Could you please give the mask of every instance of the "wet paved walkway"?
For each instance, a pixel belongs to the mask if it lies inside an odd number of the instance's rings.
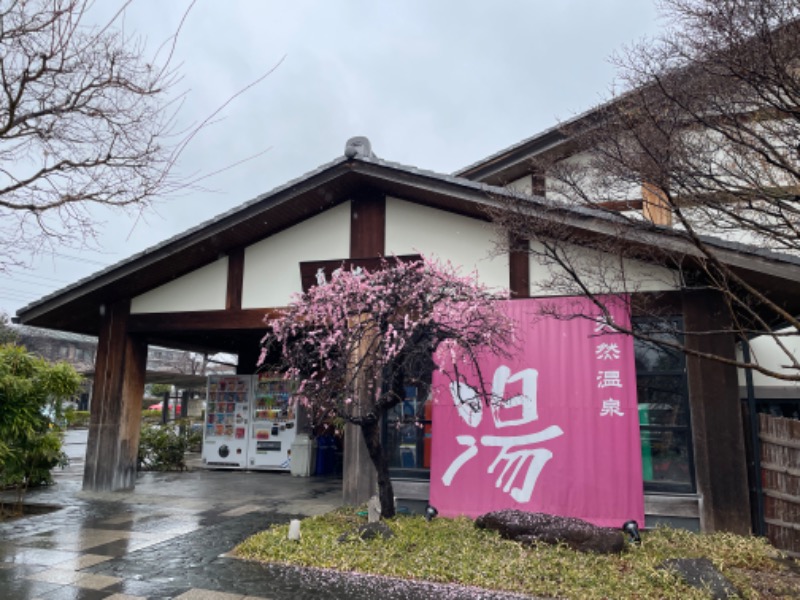
[[[71,457],[71,466],[56,475],[57,486],[28,493],[26,502],[61,506],[60,510],[0,524],[0,596],[3,600],[62,599],[94,600],[98,599],[179,598],[183,600],[307,600],[372,600],[421,600],[431,598],[520,598],[515,596],[470,589],[319,570],[295,568],[247,562],[225,556],[236,544],[255,532],[297,517],[325,513],[341,503],[341,480],[336,478],[297,478],[284,473],[213,471],[198,470],[186,473],[142,473],[133,492],[106,494],[80,492],[86,432],[70,432],[65,450]]]

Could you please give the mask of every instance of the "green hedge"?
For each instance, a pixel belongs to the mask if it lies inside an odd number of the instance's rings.
[[[65,414],[66,421],[69,428],[84,428],[89,426],[90,420],[90,411],[81,411],[68,408]]]
[[[181,471],[187,469],[184,456],[187,451],[198,446],[202,443],[202,434],[200,430],[193,429],[188,421],[178,421],[174,424],[143,424],[141,432],[138,453],[138,469],[145,471]]]

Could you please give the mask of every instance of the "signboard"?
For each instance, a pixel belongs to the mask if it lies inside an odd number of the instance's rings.
[[[517,327],[517,344],[510,359],[486,354],[480,358],[480,370],[494,398],[488,405],[477,397],[477,373],[467,372],[463,381],[455,385],[437,370],[433,382],[434,397],[430,502],[444,516],[466,515],[475,517],[486,512],[508,508],[582,518],[597,525],[619,527],[630,518],[644,523],[643,486],[634,358],[632,338],[615,332],[592,302],[583,298],[512,300],[503,305]],[[628,327],[629,315],[626,298],[604,298],[612,322]]]

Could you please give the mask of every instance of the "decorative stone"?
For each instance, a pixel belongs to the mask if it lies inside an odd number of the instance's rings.
[[[498,531],[503,538],[513,540],[525,545],[532,545],[538,542],[552,544],[563,543],[576,550],[583,552],[593,552],[606,554],[619,553],[624,549],[624,537],[621,531],[612,528],[600,527],[576,518],[559,516],[542,513],[533,513],[510,509],[487,513],[478,517],[475,522],[476,527]]]
[[[377,495],[370,497],[367,503],[368,521],[370,523],[376,523],[380,521],[381,515],[381,506],[380,501]]]
[[[693,587],[704,590],[710,594],[715,600],[721,600],[741,597],[731,582],[720,573],[708,558],[677,558],[666,560],[660,564],[659,568],[671,571],[678,575],[685,583]]]
[[[385,540],[391,539],[395,535],[391,528],[384,522],[376,522],[374,523],[368,523],[360,526],[354,531],[343,533],[338,539],[338,543],[343,543],[357,539],[365,540],[369,540],[381,537]]]
[[[351,138],[347,141],[344,154],[349,160],[357,157],[362,158],[375,158],[375,155],[372,151],[371,143],[368,138],[364,136],[357,136]]]

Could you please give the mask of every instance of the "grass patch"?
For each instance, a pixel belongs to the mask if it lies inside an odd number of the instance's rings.
[[[656,567],[666,558],[707,557],[735,584],[746,598],[765,597],[751,585],[752,572],[782,581],[784,567],[775,560],[777,552],[763,539],[725,534],[700,535],[680,530],[661,528],[644,534],[642,546],[631,546],[620,557],[579,553],[562,546],[541,545],[530,549],[502,539],[494,532],[476,529],[469,518],[435,519],[429,523],[419,516],[400,516],[387,522],[397,537],[387,540],[338,542],[339,537],[366,521],[353,509],[346,508],[302,521],[302,541],[287,541],[288,526],[277,526],[250,537],[235,549],[236,556],[253,560],[457,584],[550,597],[587,598],[709,598],[707,594],[684,585],[677,577]],[[800,590],[788,582],[786,598]],[[780,589],[774,589],[777,594],[766,597],[781,597]]]

